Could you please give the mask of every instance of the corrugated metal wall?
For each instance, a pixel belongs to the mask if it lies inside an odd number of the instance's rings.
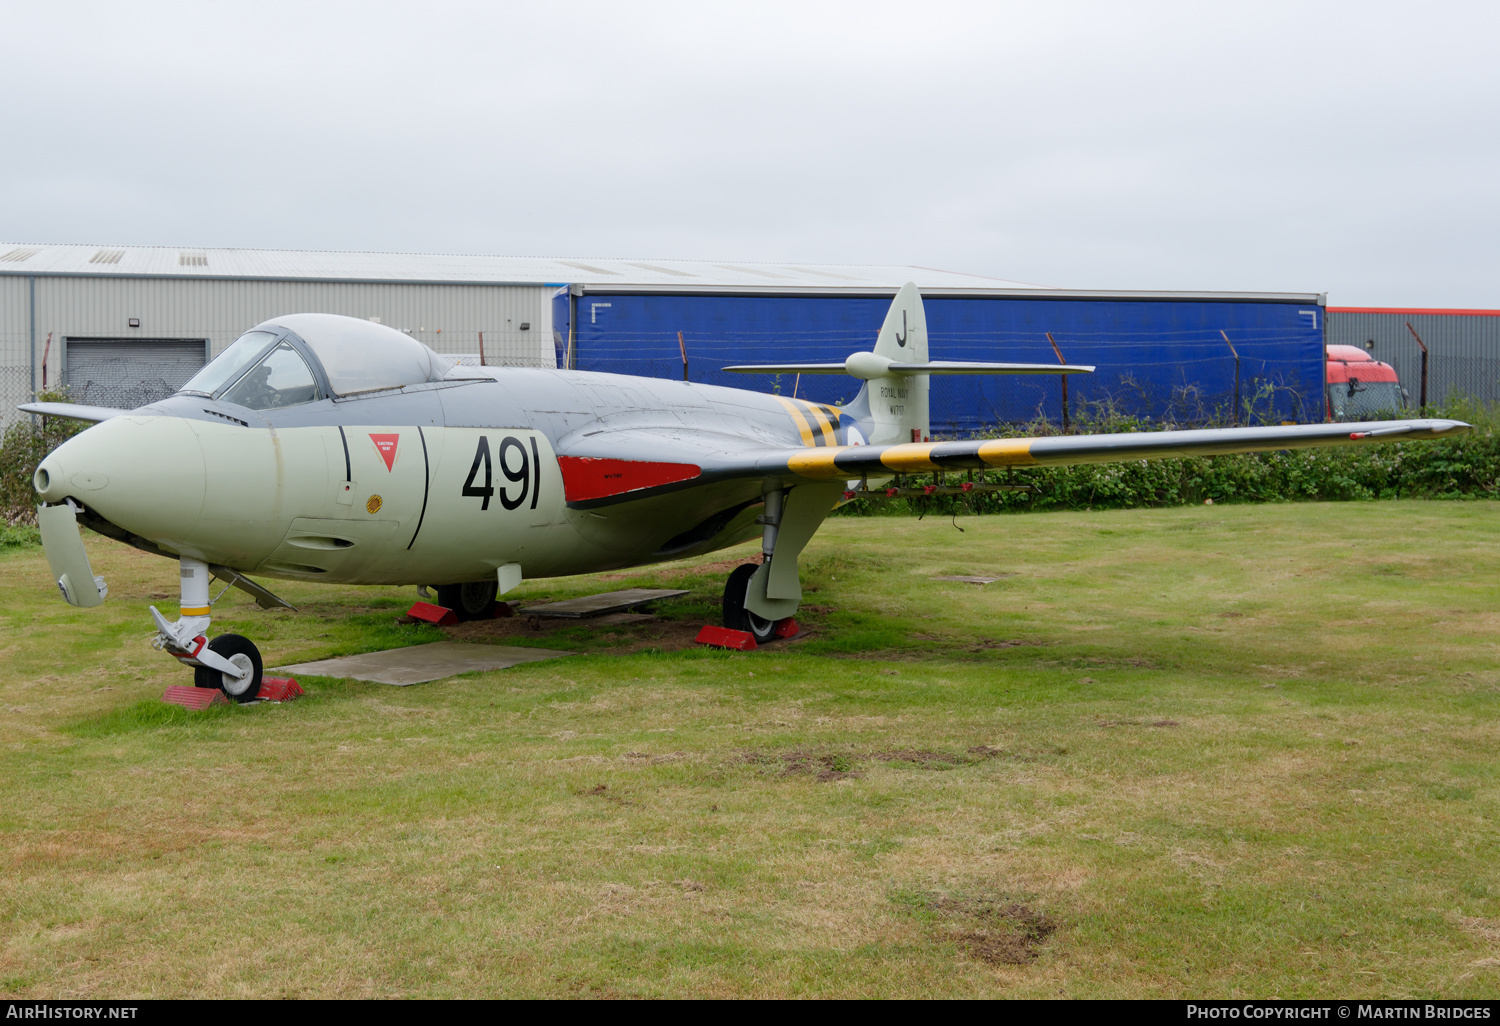
[[[1414,405],[1419,399],[1421,350],[1406,325],[1413,327],[1429,348],[1428,404],[1437,404],[1452,396],[1470,396],[1489,402],[1500,400],[1500,315],[1472,314],[1342,311],[1335,308],[1328,313],[1328,342],[1366,348],[1366,342],[1373,341],[1372,356],[1394,366]]]
[[[1115,414],[1186,424],[1233,423],[1237,349],[1242,422],[1317,421],[1323,420],[1323,309],[1306,303],[1199,300],[1142,300],[927,296],[925,301],[932,359],[1056,363],[1048,331],[1069,363],[1096,365],[1095,374],[1069,377],[1070,419],[1079,422]],[[589,291],[576,299],[575,365],[581,369],[680,379],[682,371],[677,332],[682,331],[693,381],[792,394],[816,401],[841,403],[854,397],[859,383],[845,376],[748,376],[721,372],[731,363],[841,362],[849,353],[872,347],[891,300],[884,296],[760,296]],[[1061,423],[1061,380],[1050,377],[933,377],[930,408],[933,433],[967,434],[1040,420]]]
[[[15,406],[30,399],[32,390],[31,379],[29,277],[0,275],[0,405],[0,427],[7,425],[17,416]]]
[[[363,318],[379,317],[382,323],[410,333],[442,354],[477,359],[481,331],[487,363],[529,366],[555,366],[548,286],[531,286],[252,281],[42,276],[36,278],[36,357],[39,364],[47,332],[54,334],[48,376],[50,384],[66,378],[65,338],[208,338],[215,355],[251,326],[275,315],[297,312],[327,312]],[[30,313],[27,276],[0,275],[0,423],[13,421],[17,403],[26,401],[40,381],[30,384]],[[127,327],[131,317],[140,319],[139,328]]]

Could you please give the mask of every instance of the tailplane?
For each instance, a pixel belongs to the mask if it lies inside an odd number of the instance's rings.
[[[1093,372],[1094,367],[1074,365],[939,361],[928,360],[928,334],[923,302],[916,284],[908,282],[896,293],[872,351],[852,353],[843,363],[793,363],[727,366],[725,372],[761,374],[846,374],[866,381],[861,391],[844,409],[856,421],[865,441],[876,446],[929,440],[929,381],[931,375],[1057,375]]]

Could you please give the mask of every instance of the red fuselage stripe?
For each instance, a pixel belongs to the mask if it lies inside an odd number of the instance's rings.
[[[701,467],[691,464],[561,456],[558,460],[563,478],[565,498],[569,502],[593,500],[692,479],[701,475]]]

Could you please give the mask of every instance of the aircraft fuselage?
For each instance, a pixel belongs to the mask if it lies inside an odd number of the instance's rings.
[[[612,460],[559,460],[570,439],[588,435],[595,444],[642,429],[657,437],[681,437],[688,451],[713,451],[715,436],[779,447],[842,444],[849,436],[836,411],[761,393],[657,379],[544,369],[485,368],[488,378],[434,382],[261,412],[185,393],[97,424],[65,444],[46,460],[48,502],[72,496],[85,507],[83,523],[144,547],[268,577],[370,584],[454,583],[492,579],[501,564],[519,564],[526,578],[576,574],[662,561],[721,548],[758,536],[759,480],[697,481],[694,488],[628,501],[632,486],[659,485],[685,463],[683,453],[623,453],[619,467]],[[615,496],[607,506],[588,501],[605,494]]]

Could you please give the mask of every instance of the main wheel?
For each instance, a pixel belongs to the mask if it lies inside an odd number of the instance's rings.
[[[746,608],[745,604],[750,579],[759,568],[758,564],[743,564],[732,571],[726,583],[723,598],[723,619],[725,628],[751,633],[758,644],[768,641],[774,633],[776,621],[764,619]]]
[[[220,689],[230,698],[237,702],[244,703],[255,701],[258,696],[263,676],[262,658],[255,645],[246,638],[235,634],[223,634],[208,642],[208,649],[225,658],[239,669],[247,669],[251,671],[246,677],[236,680],[219,671],[206,667],[195,667],[195,684],[199,687]]]
[[[438,604],[454,611],[460,621],[485,620],[493,617],[498,585],[497,580],[490,580],[437,586]]]

